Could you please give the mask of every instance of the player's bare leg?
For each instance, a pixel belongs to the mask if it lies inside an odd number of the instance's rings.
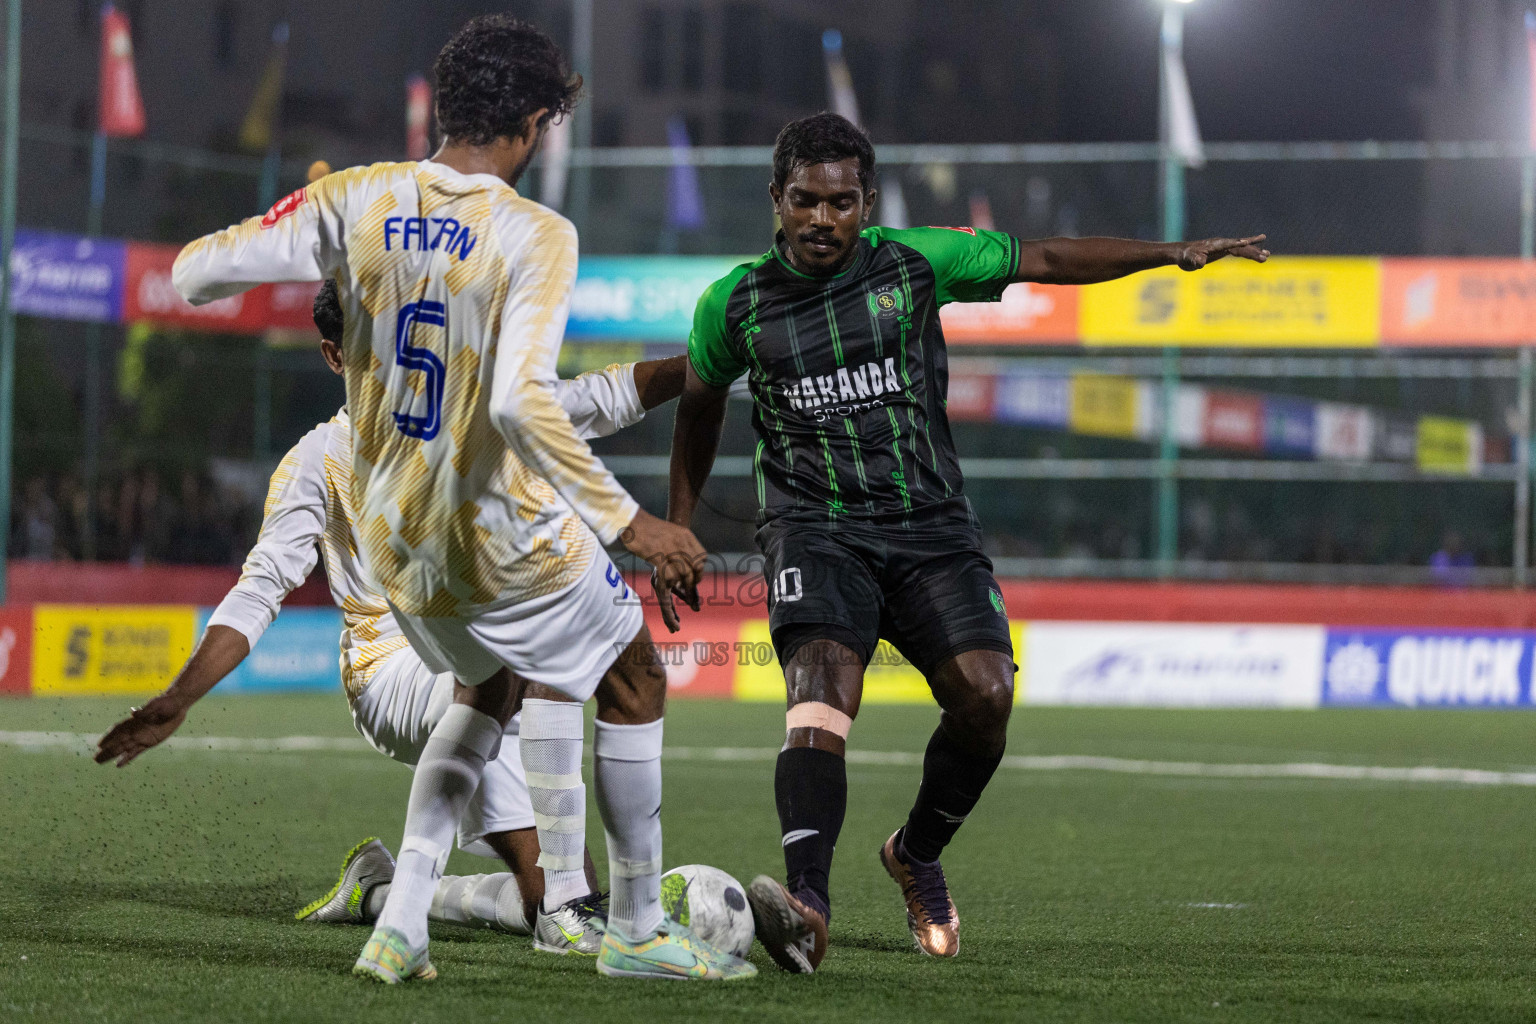
[[[612,893],[608,925],[597,967],[601,974],[619,977],[734,979],[756,975],[753,966],[698,939],[682,926],[664,918],[660,901],[661,847],[661,759],[666,677],[647,628],[643,627],[605,674],[596,691],[597,709],[594,743],[594,778],[597,802],[606,832]]]
[[[928,681],[943,713],[925,753],[922,783],[906,824],[889,838],[880,851],[881,863],[902,888],[909,928],[919,951],[931,956],[955,956],[959,948],[959,918],[938,858],[973,809],[1002,759],[1013,701],[1013,667],[1010,657],[991,649],[966,651],[942,663]]]
[[[786,739],[776,764],[775,785],[788,884],[782,885],[765,875],[754,880],[748,893],[760,939],[777,964],[795,973],[813,973],[825,956],[830,912],[829,873],[837,839],[844,820],[847,798],[846,741],[862,697],[864,660],[850,648],[831,640],[819,639],[807,642],[793,653],[785,670],[787,692]]]
[[[480,781],[486,762],[496,755],[504,729],[513,715],[520,689],[511,673],[503,669],[474,687],[455,682],[454,703],[433,729],[416,767],[411,789],[404,836],[392,887],[373,933],[354,967],[354,974],[388,983],[436,978],[436,972],[427,957],[428,910],[442,874],[456,825]]]

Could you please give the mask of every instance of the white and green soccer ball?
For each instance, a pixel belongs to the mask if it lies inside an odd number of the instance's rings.
[[[744,888],[735,878],[718,868],[698,864],[676,867],[661,877],[661,899],[664,912],[722,951],[744,958],[750,950],[755,934],[752,914],[746,900]]]

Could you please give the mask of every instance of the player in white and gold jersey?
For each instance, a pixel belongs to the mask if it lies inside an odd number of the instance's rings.
[[[554,369],[575,276],[576,236],[568,220],[518,195],[512,187],[532,158],[551,119],[568,113],[579,85],[548,36],[509,17],[475,18],[449,42],[436,60],[437,119],[445,139],[434,159],[334,173],[282,200],[267,215],[191,243],[178,259],[172,280],[190,302],[208,302],[266,281],[337,279],[345,317],[344,351],[352,441],[352,495],[363,556],[410,645],[429,668],[456,676],[455,702],[434,728],[417,764],[394,886],[354,973],[388,982],[436,976],[427,956],[427,912],[454,827],[496,750],[524,679],[557,690],[570,701],[525,700],[519,747],[528,778],[549,782],[550,800],[533,808],[559,832],[584,791],[580,783],[581,701],[598,695],[594,780],[608,839],[612,904],[598,970],[611,976],[749,977],[752,967],[698,940],[660,911],[660,759],[665,679],[638,607],[600,546],[617,541],[658,568],[667,591],[696,582],[704,554],[693,534],[642,511],[580,440],[556,397]]]
[[[345,616],[341,640],[341,680],[356,726],[372,746],[398,761],[414,766],[432,729],[453,700],[453,676],[431,672],[407,645],[385,600],[361,560],[350,496],[350,432],[345,408],[304,436],[282,459],[270,485],[261,531],[237,584],[215,610],[197,650],[163,694],[147,702],[103,737],[95,760],[124,765],[170,736],[183,723],[190,708],[246,657],[275,618],[284,598],[307,577],[322,556],[332,597]],[[589,876],[579,891],[553,893],[550,915],[537,911],[545,890],[535,818],[517,747],[505,745],[489,764],[458,828],[458,845],[466,851],[504,859],[511,873],[441,879],[429,914],[430,920],[535,934],[535,945],[556,952],[596,953],[602,930],[587,928],[601,901]],[[682,389],[684,356],[611,367],[559,383],[558,398],[582,437],[606,436],[640,421],[648,410],[676,397]],[[358,883],[338,888],[300,913],[301,920],[372,922],[387,895],[394,863],[381,843],[361,843],[349,854],[342,873]],[[322,353],[333,370],[340,374],[342,319],[333,282],[326,282],[314,304]],[[583,836],[556,836],[552,842],[581,848]],[[519,721],[516,715],[504,733],[516,745]]]

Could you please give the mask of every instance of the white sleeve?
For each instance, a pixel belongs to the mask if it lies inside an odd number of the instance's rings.
[[[272,476],[258,541],[246,558],[240,579],[211,615],[208,624],[229,626],[244,634],[252,648],[274,620],[285,597],[305,580],[318,561],[320,540],[326,524],[326,489],[323,454],[330,424],[313,429],[286,455]]]
[[[340,266],[342,226],[336,203],[343,191],[342,176],[333,174],[281,199],[263,217],[253,217],[224,230],[200,238],[185,246],[175,261],[171,281],[178,292],[194,306],[234,295],[266,282],[320,281]]]
[[[558,397],[556,363],[565,328],[578,259],[575,227],[555,213],[542,214],[516,259],[498,341],[490,405],[491,419],[519,459],[550,483],[605,545],[613,543],[638,512],[639,506],[595,456],[576,430]]]
[[[605,437],[642,421],[646,411],[636,388],[633,363],[611,365],[602,370],[582,374],[571,380],[560,380],[557,385],[557,394],[578,435],[583,438]]]

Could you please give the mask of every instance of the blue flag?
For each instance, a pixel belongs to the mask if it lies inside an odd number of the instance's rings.
[[[667,214],[667,228],[672,231],[699,230],[706,226],[706,217],[697,168],[688,157],[692,148],[684,118],[679,114],[668,119],[667,134],[673,157],[669,178]]]

